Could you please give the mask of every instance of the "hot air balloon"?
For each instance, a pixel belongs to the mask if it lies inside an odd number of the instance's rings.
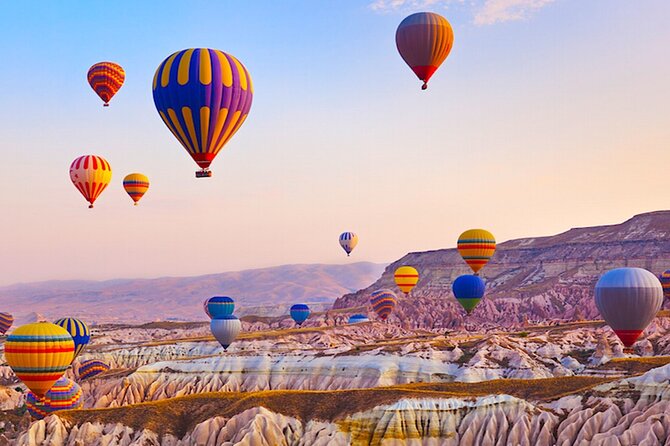
[[[375,313],[383,320],[387,319],[394,309],[397,303],[396,295],[390,290],[386,289],[382,289],[371,293],[370,302]]]
[[[410,266],[402,266],[397,268],[394,274],[395,283],[401,291],[407,295],[416,285],[419,279],[419,275],[417,270]]]
[[[670,298],[670,270],[667,270],[661,274],[660,279],[664,293],[665,298]]]
[[[486,265],[495,252],[496,246],[496,242],[494,236],[488,231],[481,229],[471,229],[462,233],[458,240],[457,245],[458,250],[464,260],[468,264],[476,275],[480,269]]]
[[[196,177],[211,177],[209,166],[223,147],[244,123],[252,104],[253,87],[250,75],[241,62],[231,55],[218,50],[203,48],[192,48],[173,53],[160,64],[155,74],[153,82],[153,96],[155,105],[164,123],[202,170],[196,172]]]
[[[11,327],[13,323],[14,319],[12,315],[8,313],[0,313],[0,335],[4,335]]]
[[[110,370],[110,365],[103,361],[95,359],[89,359],[81,362],[77,370],[78,375],[80,380],[85,380],[89,379],[106,372]]]
[[[369,318],[365,315],[361,314],[355,314],[351,316],[350,316],[348,320],[348,324],[354,324],[366,322],[369,322]]]
[[[640,268],[618,268],[606,272],[597,282],[595,290],[595,303],[601,315],[626,347],[631,347],[661,308],[663,303],[663,289],[657,277],[648,271]]]
[[[32,418],[40,420],[54,412],[62,410],[72,410],[81,408],[83,405],[82,390],[78,384],[64,376],[63,376],[49,389],[43,397],[39,397],[32,392],[28,392],[26,396],[26,407]]]
[[[300,325],[307,320],[310,314],[310,308],[305,304],[294,304],[290,309],[290,314],[291,318],[295,321],[297,325]]]
[[[345,232],[340,235],[339,240],[340,245],[344,249],[348,257],[350,254],[356,246],[358,242],[358,237],[355,233],[351,232]]]
[[[71,181],[89,203],[89,208],[93,208],[94,203],[98,197],[111,181],[112,173],[109,163],[103,157],[92,155],[84,155],[74,160],[70,167],[70,175]]]
[[[458,302],[461,304],[469,315],[484,295],[485,291],[485,283],[479,276],[473,275],[461,275],[452,283],[452,290]]]
[[[208,298],[203,301],[203,309],[204,311],[210,319],[212,319],[212,315],[210,313],[208,309],[208,306],[209,298]]]
[[[235,305],[233,299],[229,297],[225,296],[215,296],[208,299],[206,305],[207,308],[206,312],[211,318],[215,319],[226,316],[229,316],[233,314]]]
[[[74,341],[75,347],[73,359],[77,357],[90,340],[90,330],[84,322],[78,319],[72,318],[62,318],[55,321],[54,323],[68,331]]]
[[[210,325],[211,331],[214,336],[222,346],[225,351],[238,335],[241,329],[241,324],[238,318],[234,314],[215,319],[212,319]]]
[[[5,357],[8,364],[20,380],[38,397],[43,397],[56,381],[62,376],[73,359],[75,346],[72,337],[66,330],[59,326],[48,322],[40,322],[19,326],[7,339],[5,345]]]
[[[101,62],[93,65],[88,71],[87,78],[90,85],[95,92],[104,102],[103,107],[109,106],[109,102],[122,86],[125,79],[125,70],[119,65],[112,62]]]
[[[429,12],[419,12],[406,17],[399,25],[396,32],[396,43],[398,51],[403,59],[419,79],[423,81],[422,90],[427,89],[427,82],[447,57],[452,49],[454,37],[450,23],[443,17],[437,14]]]
[[[138,173],[132,173],[123,178],[123,186],[125,190],[134,202],[134,205],[137,205],[139,201],[147,191],[149,187],[149,179],[145,175]]]

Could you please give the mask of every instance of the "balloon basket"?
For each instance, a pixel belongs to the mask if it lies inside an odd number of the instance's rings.
[[[206,169],[201,169],[203,170],[197,171],[195,173],[196,178],[208,178],[212,176],[212,172],[210,170]]]

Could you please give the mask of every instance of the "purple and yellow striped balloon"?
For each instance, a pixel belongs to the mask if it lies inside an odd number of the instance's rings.
[[[106,372],[110,370],[110,366],[105,362],[100,360],[94,359],[89,359],[81,362],[77,370],[78,374],[80,380],[85,380]]]
[[[156,108],[165,124],[202,170],[199,175],[206,172],[213,160],[224,146],[243,124],[251,107],[253,95],[253,85],[249,73],[239,60],[233,56],[218,50],[205,48],[192,48],[173,53],[161,63],[156,71],[153,82],[153,96]]]
[[[12,315],[8,313],[0,313],[0,334],[4,335],[11,327],[13,323],[14,319]]]
[[[664,295],[666,298],[670,298],[670,270],[666,270],[661,274],[659,278],[662,285]]]
[[[43,398],[38,397],[32,392],[28,392],[26,399],[26,408],[32,417],[39,420],[54,412],[61,410],[69,410],[78,409],[83,406],[82,391],[79,385],[66,377],[61,377],[46,393]]]
[[[374,311],[382,320],[386,320],[390,315],[394,309],[397,303],[396,295],[390,290],[386,289],[382,289],[371,293],[370,302]]]

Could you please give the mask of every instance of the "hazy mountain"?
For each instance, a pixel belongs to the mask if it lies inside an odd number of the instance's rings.
[[[496,326],[517,325],[530,321],[591,319],[600,317],[592,299],[594,285],[603,272],[612,268],[626,266],[642,267],[659,274],[670,267],[670,211],[660,211],[638,215],[621,224],[586,228],[576,228],[555,236],[513,240],[500,244],[493,258],[480,274],[487,283],[487,294],[471,316],[464,319],[464,313],[453,297],[451,285],[456,276],[472,273],[455,249],[411,253],[388,266],[381,277],[368,288],[344,296],[336,301],[334,308],[345,308],[367,305],[370,293],[379,288],[394,288],[393,273],[399,265],[412,265],[420,271],[421,279],[409,298],[401,298],[395,315],[408,327],[423,328],[455,328],[464,324]]]
[[[205,318],[201,303],[207,297],[214,295],[231,295],[238,303],[236,315],[254,314],[274,316],[284,313],[291,304],[298,302],[310,303],[316,309],[328,308],[336,298],[370,284],[381,274],[385,265],[363,262],[343,265],[290,265],[193,277],[171,277],[152,279],[122,279],[106,281],[52,281],[0,287],[0,309],[14,313],[19,321],[36,312],[51,318],[67,315],[81,317],[90,322],[136,322],[167,319],[182,320],[199,320]]]

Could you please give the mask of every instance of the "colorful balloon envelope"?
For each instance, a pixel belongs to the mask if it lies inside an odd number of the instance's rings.
[[[458,302],[461,304],[469,315],[485,294],[485,283],[479,276],[473,275],[461,275],[452,283],[452,290]]]
[[[370,321],[368,317],[366,315],[360,314],[355,314],[351,316],[350,316],[348,320],[348,324],[355,324],[359,323],[368,322]]]
[[[665,298],[670,298],[670,270],[667,270],[662,273],[660,277],[660,281],[662,285],[663,290]]]
[[[386,320],[394,310],[397,304],[397,299],[395,294],[390,290],[386,289],[382,289],[371,293],[370,302],[374,311],[382,320]]]
[[[663,303],[663,289],[657,277],[649,271],[639,268],[618,268],[609,271],[600,278],[595,287],[595,303],[601,315],[626,347],[631,347],[660,310]]]
[[[123,186],[126,192],[134,202],[134,205],[137,205],[139,201],[145,194],[149,187],[149,181],[148,177],[140,173],[132,173],[123,178]]]
[[[223,316],[223,317],[211,320],[210,324],[211,332],[224,349],[225,351],[229,347],[238,335],[241,329],[241,324],[238,318],[233,315]]]
[[[13,323],[14,319],[14,317],[9,313],[0,313],[0,334],[4,335],[11,327]]]
[[[347,254],[348,257],[356,246],[358,242],[358,237],[355,233],[351,232],[343,232],[339,238],[339,242],[341,246]]]
[[[423,82],[422,89],[426,89],[429,80],[447,57],[452,49],[454,37],[450,23],[443,17],[437,14],[429,12],[419,12],[406,17],[399,25],[396,32],[396,43],[398,51],[403,59],[416,75]]]
[[[215,49],[199,48],[192,48],[173,53],[158,66],[153,82],[153,96],[155,105],[162,120],[168,128],[202,170],[196,173],[196,177],[212,176],[208,169],[214,159],[225,145],[239,129],[247,117],[251,107],[253,95],[253,87],[250,75],[241,62],[231,55]]]
[[[290,315],[297,325],[300,325],[306,321],[310,315],[310,311],[309,307],[305,304],[294,304],[290,309]]]
[[[72,410],[81,408],[83,405],[82,391],[79,385],[66,377],[61,377],[46,393],[44,397],[40,397],[29,391],[26,396],[26,407],[31,416],[35,419],[42,419],[54,412],[62,410]]]
[[[106,372],[110,370],[110,365],[103,361],[95,359],[89,359],[81,362],[77,370],[78,375],[80,380],[86,380],[94,377]]]
[[[60,318],[53,323],[65,329],[71,336],[75,345],[74,355],[73,359],[79,355],[90,340],[90,331],[87,325],[81,320],[73,318]]]
[[[74,342],[70,334],[60,326],[46,322],[40,322],[19,326],[7,339],[5,345],[5,357],[8,364],[12,369],[17,377],[38,397],[43,397],[58,379],[62,377],[74,357]]]
[[[396,284],[401,291],[407,295],[416,285],[418,283],[419,277],[418,271],[414,268],[410,266],[402,266],[397,268],[394,274],[394,279]]]
[[[458,250],[464,260],[476,274],[485,266],[493,255],[496,249],[496,242],[494,236],[488,231],[481,229],[471,229],[462,233],[458,240],[457,245]]]
[[[108,106],[109,102],[122,86],[125,80],[125,70],[119,65],[112,62],[101,62],[93,65],[89,70],[87,74],[87,78],[90,85],[97,95],[102,99],[104,108]]]
[[[84,155],[74,160],[70,167],[70,175],[71,181],[89,203],[89,208],[93,208],[94,203],[99,196],[110,183],[112,175],[111,167],[105,159],[99,156],[91,155]]]
[[[211,318],[215,319],[232,315],[234,311],[235,305],[234,301],[232,298],[225,296],[215,296],[208,299],[206,303],[206,312]]]

